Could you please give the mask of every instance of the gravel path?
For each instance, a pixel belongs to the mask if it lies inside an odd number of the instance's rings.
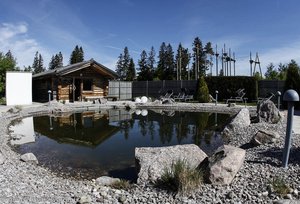
[[[150,186],[139,186],[135,185],[129,190],[119,190],[97,185],[96,181],[82,180],[58,177],[46,169],[35,164],[27,163],[20,161],[20,155],[13,151],[7,144],[10,138],[8,130],[8,126],[13,119],[25,117],[34,114],[41,114],[51,112],[82,110],[118,107],[120,106],[124,107],[129,105],[123,102],[117,103],[109,103],[105,105],[77,104],[60,105],[54,102],[50,107],[45,105],[34,105],[21,108],[12,106],[11,110],[0,108],[1,115],[0,134],[0,203],[96,203],[272,203],[283,198],[275,194],[270,188],[270,181],[277,177],[282,178],[291,188],[290,194],[286,195],[287,202],[282,201],[277,203],[288,203],[292,200],[300,199],[298,192],[300,189],[300,174],[299,170],[300,158],[300,135],[293,135],[293,146],[291,150],[289,166],[287,170],[281,167],[282,151],[285,133],[285,122],[276,125],[272,125],[263,123],[257,124],[253,124],[249,127],[238,130],[235,137],[231,139],[230,144],[236,146],[243,146],[246,150],[246,159],[241,169],[232,183],[226,186],[214,186],[206,184],[187,197],[172,194],[162,190],[156,189]],[[246,144],[248,143],[253,135],[259,129],[267,129],[278,132],[282,138],[276,143],[271,145],[248,148]],[[200,110],[205,111],[213,110],[219,112],[227,111],[233,113],[238,111],[241,107],[228,108],[219,104],[216,108],[213,103],[209,105],[197,104],[177,104],[177,106],[171,105],[162,107],[184,110]],[[147,105],[137,105],[138,108],[155,107],[149,104]]]

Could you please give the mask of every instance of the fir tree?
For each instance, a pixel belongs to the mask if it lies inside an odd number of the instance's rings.
[[[165,74],[164,79],[168,80],[172,80],[176,78],[175,73],[175,69],[174,54],[171,44],[168,44],[166,51],[165,58],[166,56],[166,69],[164,73]]]
[[[155,56],[156,54],[153,46],[152,46],[149,53],[148,54],[147,64],[149,72],[148,73],[148,80],[153,80],[154,76],[155,66],[154,68],[155,64]]]
[[[131,81],[135,80],[136,76],[135,64],[134,63],[133,58],[131,58],[128,66],[128,70],[126,78],[126,81]]]
[[[53,55],[49,64],[49,70],[55,69],[63,66],[63,57],[61,52],[59,52],[59,53],[54,56],[55,55]]]
[[[190,61],[190,55],[188,49],[183,48],[181,44],[182,43],[180,43],[177,50],[176,59],[176,64],[178,75],[178,79],[184,80],[188,79],[188,65]]]
[[[156,71],[156,75],[158,79],[163,80],[164,78],[164,72],[166,69],[166,48],[167,50],[165,42],[163,42],[160,47],[159,54],[158,58],[159,58]]]
[[[34,75],[35,74],[45,71],[45,69],[43,65],[43,60],[42,55],[37,52],[36,52],[33,62],[32,67]]]
[[[175,70],[174,53],[171,45],[169,44],[166,46],[165,42],[163,42],[160,47],[159,55],[159,59],[156,72],[157,77],[161,80],[171,80],[175,78]]]
[[[84,61],[84,52],[81,46],[80,48],[77,44],[71,54],[70,59],[70,64],[73,64]]]
[[[207,69],[206,65],[205,67],[206,59],[206,55],[203,49],[202,41],[201,41],[199,37],[197,37],[194,39],[193,46],[193,61],[194,59],[193,68],[193,78],[194,76],[196,80],[197,79],[201,76],[205,76]]]
[[[140,57],[141,57],[139,61],[138,60],[139,69],[138,80],[143,81],[144,81],[148,80],[149,66],[148,68],[147,59],[147,54],[145,50],[143,50]]]
[[[278,77],[278,73],[274,65],[272,64],[274,63],[270,63],[267,67],[267,70],[265,74],[265,78],[271,80],[277,79]]]
[[[124,48],[124,53],[119,55],[118,60],[116,66],[116,71],[119,76],[120,80],[126,80],[127,78],[129,66],[131,58],[130,57],[129,52],[127,47]]]

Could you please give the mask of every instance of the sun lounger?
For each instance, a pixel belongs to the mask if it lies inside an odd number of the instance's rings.
[[[226,104],[228,104],[230,102],[244,102],[244,97],[246,93],[245,94],[244,89],[239,89],[236,91],[237,95],[238,96],[232,97],[226,100]]]

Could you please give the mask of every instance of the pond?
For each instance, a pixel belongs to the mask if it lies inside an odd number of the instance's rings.
[[[168,146],[180,144],[196,144],[209,155],[217,148],[225,142],[219,133],[225,121],[229,119],[230,115],[226,114],[190,112],[138,110],[131,112],[124,110],[113,109],[96,112],[90,112],[74,113],[57,116],[42,116],[25,118],[17,124],[10,127],[12,138],[10,142],[14,150],[21,154],[31,152],[37,156],[40,165],[50,169],[60,175],[87,179],[96,178],[100,176],[105,175],[131,180],[136,180],[134,151],[136,147],[155,147]]]

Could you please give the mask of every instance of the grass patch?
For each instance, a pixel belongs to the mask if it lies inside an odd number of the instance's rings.
[[[274,192],[277,194],[284,196],[288,194],[290,192],[290,188],[282,178],[276,177],[270,182],[270,183],[272,187]]]
[[[120,181],[115,182],[112,184],[110,186],[115,189],[120,189],[127,190],[131,188],[131,185],[129,181],[122,179],[120,179]]]
[[[196,169],[191,168],[187,163],[187,162],[183,160],[179,160],[172,164],[171,169],[167,168],[165,168],[163,173],[160,179],[158,179],[156,183],[156,187],[167,189],[175,192],[181,194],[187,194],[199,187],[203,182],[203,173],[200,171]]]

